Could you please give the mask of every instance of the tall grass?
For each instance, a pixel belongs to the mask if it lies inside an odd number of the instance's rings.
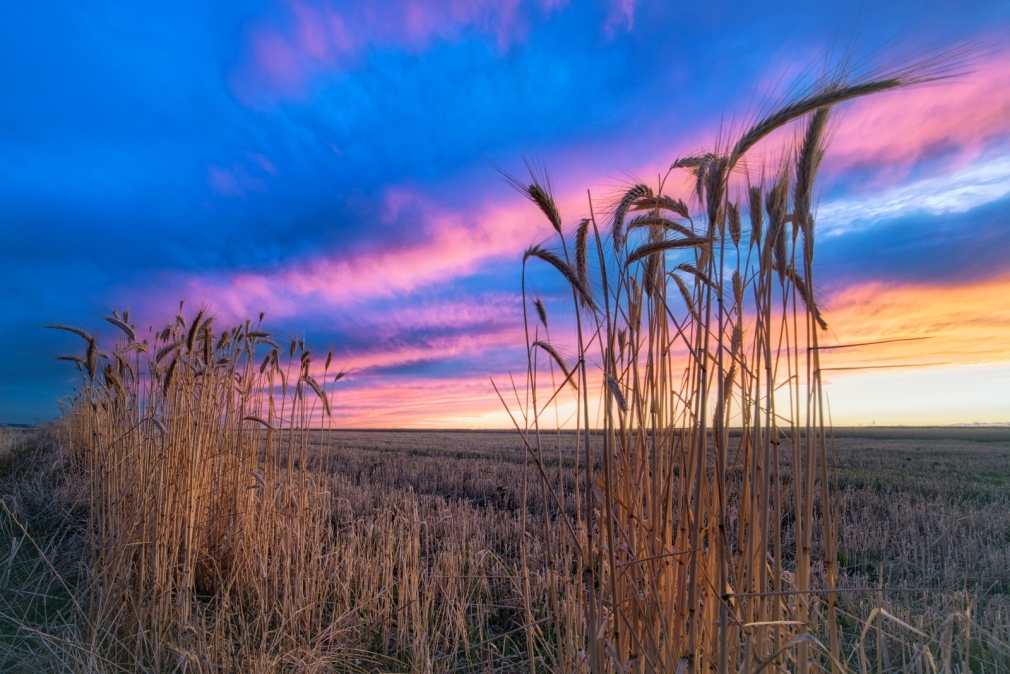
[[[17,660],[0,650],[0,670],[9,660],[59,671],[477,671],[513,662],[524,649],[516,643],[527,621],[544,624],[544,553],[540,545],[526,546],[522,522],[508,507],[481,509],[402,489],[377,488],[337,473],[330,449],[330,402],[343,373],[333,371],[329,354],[318,365],[300,340],[281,347],[257,322],[220,329],[204,311],[188,317],[181,312],[165,329],[141,335],[127,313],[106,318],[121,331],[119,340],[106,351],[90,333],[68,326],[49,326],[80,335],[84,356],[65,356],[80,368],[83,383],[38,461],[25,462],[3,453],[0,458],[27,473],[52,462],[73,486],[86,513],[60,526],[75,532],[74,545],[59,545],[68,538],[58,530],[45,536],[58,543],[40,546],[29,564],[49,570],[37,582],[19,581],[28,603],[0,613],[0,622],[11,622],[15,635],[9,639],[0,624],[0,647],[10,643]],[[24,558],[28,531],[38,519],[20,505],[34,488],[18,488],[5,500],[0,533],[12,535],[11,560]],[[39,614],[37,598],[65,603],[58,615]],[[520,569],[518,550],[523,550],[530,569]]]
[[[678,159],[656,185],[636,184],[615,199],[602,220],[592,211],[567,235],[545,171],[530,165],[530,181],[508,180],[542,211],[554,230],[559,252],[535,245],[524,254],[523,297],[527,306],[526,269],[531,263],[551,266],[568,283],[576,309],[571,363],[562,362],[560,345],[546,347],[546,310],[537,299],[537,317],[526,316],[528,355],[527,402],[516,419],[543,483],[543,502],[554,502],[553,520],[545,512],[543,534],[556,574],[551,597],[574,589],[579,593],[586,641],[585,663],[590,671],[705,672],[843,669],[836,601],[837,518],[831,494],[830,435],[821,377],[819,338],[828,325],[816,300],[814,190],[833,106],[847,100],[900,87],[925,77],[913,68],[891,76],[853,82],[836,76],[770,114],[710,153]],[[542,410],[567,394],[572,383],[584,452],[585,484],[578,514],[569,516],[560,500],[562,478],[545,470]],[[804,123],[793,150],[765,176],[743,170],[749,153],[762,138],[796,119]],[[676,172],[688,172],[693,188],[688,195],[670,194],[665,188]],[[556,665],[559,672],[583,668],[575,650],[566,658],[559,648]],[[593,452],[593,437],[602,437],[602,454]],[[562,374],[546,376],[558,364]]]
[[[539,526],[520,529],[521,494],[527,485],[531,523],[542,523],[539,476],[521,474],[525,447],[517,433],[372,432],[336,431],[323,443],[318,432],[310,441],[309,464],[333,495],[327,507],[335,525],[326,549],[339,557],[339,575],[328,579],[335,612],[342,617],[332,639],[320,648],[313,635],[287,631],[280,624],[264,643],[244,641],[237,632],[230,650],[204,651],[213,638],[196,639],[188,629],[167,649],[179,654],[169,671],[529,671],[524,625],[528,625],[519,557],[522,537],[527,539],[535,667],[540,671],[555,671],[554,614],[549,611],[547,561]],[[940,672],[947,662],[951,671],[1004,672],[1010,664],[1010,629],[1006,573],[1008,550],[1007,443],[986,441],[985,428],[973,439],[838,439],[839,621],[847,671],[876,672],[879,652],[883,671]],[[89,637],[102,627],[88,625],[73,606],[74,597],[86,611],[90,594],[87,533],[88,487],[70,463],[62,424],[31,431],[0,431],[0,671],[120,671]],[[575,456],[575,433],[560,435],[564,475],[570,478]],[[544,462],[551,474],[558,468],[553,450]],[[312,458],[325,453],[329,477]],[[574,491],[569,483],[565,507],[574,506]],[[881,607],[900,622],[872,614]],[[154,671],[134,661],[127,670]],[[792,469],[787,456],[781,468],[787,477]],[[574,610],[559,620],[582,620]]]
[[[337,619],[325,600],[333,593],[327,579],[339,570],[325,552],[329,538],[328,494],[306,466],[310,428],[331,413],[327,390],[342,376],[331,372],[328,356],[319,383],[311,375],[312,354],[294,340],[284,352],[259,326],[248,323],[216,332],[213,318],[201,311],[189,320],[180,312],[172,324],[140,341],[128,314],[108,318],[125,336],[109,353],[101,352],[91,334],[64,326],[49,326],[74,331],[86,341],[85,357],[75,360],[83,374],[83,386],[69,412],[71,442],[88,483],[91,584],[87,618],[111,661],[163,669],[186,655],[178,646],[196,640],[210,640],[196,649],[224,662],[241,647],[270,639],[278,627],[322,639]]]

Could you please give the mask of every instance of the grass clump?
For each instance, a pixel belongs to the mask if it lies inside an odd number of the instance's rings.
[[[332,553],[331,495],[306,467],[308,429],[330,415],[329,390],[340,377],[326,366],[314,372],[311,353],[295,340],[284,352],[257,323],[216,330],[214,318],[201,311],[189,319],[180,312],[171,324],[141,340],[127,313],[106,319],[121,330],[122,339],[105,353],[90,334],[64,326],[49,326],[74,332],[86,341],[85,356],[76,360],[84,385],[71,402],[64,422],[72,459],[86,485],[89,576],[85,609],[91,649],[119,667],[161,670],[189,662],[200,668],[223,662],[237,669],[268,669],[299,647],[325,651],[342,619],[327,579],[337,573]],[[297,643],[288,642],[290,634],[301,635]]]
[[[415,489],[412,483],[379,486],[342,468],[331,448],[330,401],[343,374],[330,369],[331,356],[318,365],[303,344],[294,340],[283,350],[259,324],[246,323],[218,331],[203,311],[143,336],[126,315],[111,315],[121,339],[106,351],[88,332],[72,329],[84,342],[84,356],[66,358],[79,366],[84,383],[57,424],[42,431],[10,432],[0,462],[6,472],[0,525],[13,543],[0,551],[14,561],[5,577],[1,667],[24,665],[57,671],[478,671],[516,661],[527,611],[546,622],[543,571],[524,576],[516,555],[525,536],[513,502],[488,503],[476,508],[463,501]],[[542,552],[534,546],[526,560],[537,569]],[[373,476],[383,467],[382,461],[369,466]]]
[[[77,599],[86,586],[86,569],[80,552],[86,538],[87,502],[81,481],[74,478],[58,427],[49,426],[36,430],[0,428],[0,671],[60,671],[67,662],[79,661],[83,613]]]
[[[541,209],[555,231],[556,251],[538,244],[523,257],[523,300],[527,307],[526,277],[530,264],[545,264],[568,283],[576,310],[567,350],[573,361],[556,372],[560,343],[547,350],[547,309],[535,303],[540,325],[526,318],[528,357],[526,391],[502,395],[524,440],[531,468],[541,479],[542,537],[552,571],[551,602],[576,594],[581,622],[554,623],[554,671],[626,672],[843,671],[866,647],[845,642],[838,610],[838,514],[831,464],[833,442],[822,384],[819,341],[828,324],[816,296],[814,185],[825,151],[832,108],[843,101],[932,79],[926,65],[858,81],[836,72],[710,152],[676,160],[656,184],[634,184],[615,197],[599,217],[590,198],[588,216],[567,237],[545,172],[530,165],[528,184],[510,176],[507,180]],[[574,515],[563,503],[564,477],[548,468],[543,411],[557,404],[563,398],[579,428],[584,482]],[[755,177],[748,155],[763,138],[794,120],[803,123],[793,145],[778,164]],[[670,194],[667,185],[684,172],[691,189],[684,195]],[[876,606],[877,623],[887,615]]]

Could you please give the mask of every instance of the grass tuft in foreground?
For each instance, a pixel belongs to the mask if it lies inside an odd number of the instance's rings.
[[[858,668],[866,668],[867,639],[875,620],[898,620],[878,604],[855,641],[845,635],[839,610],[839,515],[831,462],[834,447],[822,383],[819,341],[828,324],[815,293],[814,183],[825,152],[832,109],[838,103],[931,79],[927,66],[855,81],[837,72],[711,152],[677,159],[655,185],[635,184],[612,200],[599,217],[590,198],[587,216],[567,236],[545,172],[530,165],[528,184],[510,176],[507,180],[541,210],[554,230],[555,250],[536,244],[523,255],[523,307],[533,302],[539,322],[526,313],[528,367],[525,391],[500,393],[528,447],[530,467],[541,480],[542,538],[551,571],[551,612],[563,617],[574,593],[580,620],[557,620],[541,637],[554,645],[552,667],[557,671],[729,672],[845,670],[858,654]],[[574,513],[564,504],[564,477],[546,466],[550,439],[542,419],[559,417],[559,399],[575,411],[582,451],[584,487]],[[546,307],[526,293],[528,268],[535,264],[554,269],[568,285],[576,312],[565,347],[548,339]],[[773,131],[795,121],[803,123],[792,148],[778,164],[756,176],[746,162],[755,146]],[[670,194],[667,185],[685,171],[691,188],[686,194]],[[527,629],[531,670],[538,631]],[[575,353],[567,364],[559,353]]]

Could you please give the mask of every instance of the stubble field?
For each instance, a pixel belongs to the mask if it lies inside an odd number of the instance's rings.
[[[339,669],[465,671],[526,669],[530,661],[524,628],[533,622],[534,648],[546,663],[551,642],[547,573],[534,524],[542,514],[540,480],[518,434],[504,432],[334,431],[312,437],[307,467],[316,475],[326,474],[328,516],[341,546],[326,553],[340,557],[332,600],[340,604],[328,661]],[[938,669],[968,660],[971,671],[999,671],[1008,664],[1010,632],[1010,428],[860,428],[835,431],[834,454],[839,531],[839,617],[852,670],[929,671],[931,658]],[[86,660],[74,644],[84,636],[70,596],[86,574],[79,544],[86,510],[60,442],[59,427],[34,431],[4,431],[2,496],[7,510],[2,518],[0,589],[0,670],[13,671],[30,663],[81,669]],[[572,475],[574,435],[551,435],[553,451],[544,468]],[[307,661],[312,656],[274,643],[264,669]],[[569,483],[565,507],[575,508],[576,489]],[[787,541],[792,525],[787,514],[781,525]],[[98,670],[116,670],[116,665],[92,661]],[[522,553],[533,572],[523,575]]]

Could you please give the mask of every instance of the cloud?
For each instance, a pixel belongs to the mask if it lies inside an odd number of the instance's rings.
[[[612,35],[619,26],[625,25],[629,31],[633,28],[635,7],[638,0],[611,0],[609,14],[605,26],[606,30]]]
[[[902,183],[896,186],[882,189],[872,194],[853,194],[827,202],[818,208],[817,222],[826,234],[836,235],[885,220],[922,214],[935,215],[962,213],[1010,196],[1010,154],[981,158],[976,162],[956,169],[950,173]]]
[[[926,213],[912,209],[910,213],[866,224],[858,222],[834,235],[819,238],[815,270],[820,284],[835,288],[849,284],[874,280],[890,284],[901,283],[963,283],[980,281],[1010,273],[1010,260],[1005,253],[1010,247],[1010,198],[1006,197],[962,212]]]
[[[312,80],[326,73],[338,73],[354,67],[363,54],[372,49],[395,48],[415,53],[425,50],[435,40],[456,40],[467,31],[493,38],[497,49],[502,50],[523,37],[528,22],[519,0],[381,0],[368,3],[317,3],[291,1],[285,16],[258,21],[249,31],[250,48],[248,58],[233,80],[240,96],[247,100],[262,94],[292,98],[302,98]],[[540,8],[549,11],[558,4],[556,0],[547,0]]]
[[[333,395],[334,415],[340,427],[393,428],[440,428],[457,427],[510,428],[511,424],[487,376],[459,377],[451,382],[420,377],[410,380],[398,379],[391,383],[388,378],[371,380],[367,384],[342,386],[339,382]]]
[[[277,166],[265,155],[261,153],[251,152],[247,152],[247,157],[258,165],[266,173],[276,178],[280,176],[280,172]]]
[[[542,230],[530,228],[528,218],[522,216],[523,200],[515,197],[508,206],[492,203],[482,204],[470,211],[453,211],[440,208],[420,194],[402,190],[389,190],[384,200],[386,215],[400,223],[400,210],[405,212],[400,227],[416,229],[415,236],[398,242],[395,237],[371,242],[354,250],[340,250],[295,261],[279,269],[265,272],[240,272],[222,277],[218,274],[190,276],[187,282],[191,295],[211,298],[236,315],[251,314],[267,306],[274,315],[287,316],[300,311],[300,301],[315,298],[330,306],[357,305],[372,299],[393,297],[478,272],[491,259],[516,255]]]
[[[854,103],[842,112],[827,160],[829,170],[839,172],[867,167],[886,168],[888,181],[892,184],[903,178],[915,163],[932,157],[952,155],[961,169],[973,160],[994,140],[1010,138],[1010,50],[1004,48],[975,61],[970,73],[929,85],[870,96]]]
[[[821,354],[837,423],[867,423],[871,418],[853,395],[872,381],[876,391],[900,391],[904,397],[892,399],[873,393],[875,402],[872,418],[882,422],[889,414],[905,423],[945,423],[966,418],[964,405],[947,408],[948,416],[942,416],[948,401],[942,388],[914,391],[900,382],[926,380],[957,390],[966,375],[987,362],[991,368],[1010,368],[1010,347],[1004,337],[1010,330],[1010,311],[1004,299],[1010,295],[1010,275],[984,281],[956,284],[888,284],[873,282],[853,285],[831,295],[826,302],[830,332],[820,338],[822,346],[911,338],[917,340],[852,348],[823,350]],[[489,382],[488,375],[507,390],[510,385],[507,370],[513,368],[522,386],[522,334],[505,331],[473,341],[461,340],[450,350],[419,348],[379,353],[346,384],[340,383],[333,401],[342,425],[389,427],[425,427],[466,426],[508,428],[511,424]],[[976,411],[984,421],[998,413],[989,406]],[[842,370],[838,369],[896,365],[899,369]],[[571,406],[563,395],[560,413],[564,421]]]
[[[613,0],[576,4],[560,0],[377,0],[373,2],[287,0],[250,9],[215,3],[122,13],[75,7],[47,14],[28,4],[0,28],[0,68],[10,104],[0,109],[0,217],[0,260],[7,264],[0,295],[9,325],[3,342],[17,357],[0,367],[0,380],[38,385],[35,400],[52,400],[68,386],[41,363],[35,324],[87,322],[116,305],[150,321],[171,313],[182,296],[190,307],[206,300],[224,315],[245,319],[265,310],[280,332],[308,329],[311,343],[332,341],[343,359],[375,387],[375,406],[402,386],[477,414],[481,367],[503,373],[521,355],[520,252],[553,232],[533,206],[501,185],[485,156],[518,171],[522,154],[538,154],[551,171],[566,225],[588,214],[586,187],[599,199],[629,181],[652,181],[681,153],[709,148],[720,132],[720,114],[742,110],[763,73],[779,74],[774,57],[817,52],[847,10],[839,4],[796,14],[793,8],[722,2],[688,6]],[[825,296],[872,280],[884,288],[976,284],[1007,273],[1005,185],[1009,52],[1004,49],[980,60],[975,74],[949,84],[874,97],[847,106],[827,158],[821,222],[839,233],[819,240]],[[553,331],[564,324],[563,286],[553,270],[536,267],[530,282],[549,299]],[[981,13],[935,6],[950,32],[977,33]],[[867,8],[874,31],[904,25],[910,5]],[[447,420],[454,412],[432,406],[427,412]],[[8,410],[16,394],[2,393],[0,407]],[[605,227],[606,205],[597,200],[597,215]]]
[[[1010,305],[1005,301],[1010,295],[1010,275],[967,283],[917,283],[889,284],[873,282],[852,285],[833,294],[827,301],[825,314],[831,329],[830,337],[822,338],[821,345],[858,343],[885,340],[915,338],[919,341],[891,343],[861,348],[826,351],[821,355],[824,368],[864,365],[912,364],[929,362],[968,365],[983,363],[1010,363],[1010,344],[1005,337],[1010,331]]]
[[[229,168],[214,164],[207,165],[207,184],[212,191],[222,196],[243,198],[250,192],[261,192],[266,191],[266,184],[262,179],[252,176],[241,163],[236,162]]]
[[[361,307],[330,321],[329,332],[337,345],[337,353],[347,360],[347,366],[363,372],[389,372],[451,361],[461,370],[473,367],[486,359],[488,353],[498,350],[517,349],[523,342],[521,307],[517,295],[498,293],[475,294],[470,302],[455,298],[434,302],[415,297],[405,298],[390,305]],[[495,369],[499,363],[485,361],[485,366]]]

